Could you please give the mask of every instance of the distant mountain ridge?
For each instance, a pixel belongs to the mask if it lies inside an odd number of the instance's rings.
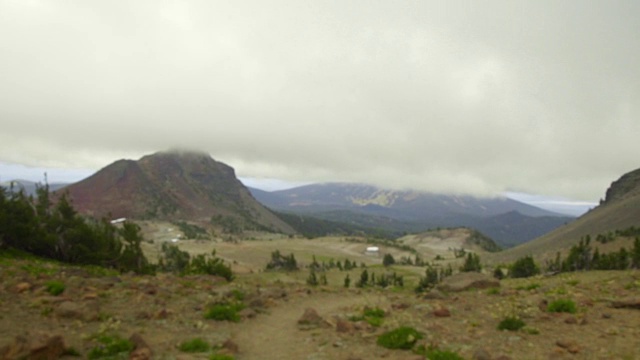
[[[337,183],[325,183],[308,185],[286,190],[268,192],[250,188],[255,198],[267,206],[279,211],[310,215],[327,220],[345,222],[360,226],[379,227],[396,231],[403,230],[409,232],[423,231],[429,228],[466,226],[475,228],[489,236],[504,247],[513,246],[537,237],[574,219],[569,217],[531,206],[505,197],[484,199],[467,196],[456,196],[426,193],[415,191],[398,191],[382,189],[368,185]]]
[[[37,186],[42,185],[41,183],[25,180],[20,179],[16,179],[0,183],[0,187],[1,186],[11,190],[12,185],[15,192],[20,190],[24,191],[26,195],[35,195]],[[68,183],[50,183],[49,186],[50,191],[55,191],[63,188],[69,185]]]
[[[611,184],[606,191],[606,196],[600,205],[585,214],[574,221],[532,241],[510,249],[501,254],[499,261],[512,261],[520,257],[532,254],[540,258],[553,258],[558,251],[566,250],[578,243],[580,239],[588,235],[594,238],[598,235],[627,229],[633,226],[640,227],[640,168],[625,174]]]
[[[215,161],[207,153],[178,151],[167,151],[145,156],[138,160],[118,160],[89,177],[65,188],[73,202],[75,208],[82,213],[96,217],[110,216],[116,218],[187,220],[207,222],[214,216],[233,218],[242,223],[286,233],[294,233],[293,229],[255,200],[250,193],[236,177],[234,169],[223,163]]]

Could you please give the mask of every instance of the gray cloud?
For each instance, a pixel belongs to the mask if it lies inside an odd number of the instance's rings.
[[[135,2],[0,0],[0,160],[28,165],[97,169],[121,157],[132,158],[173,147],[198,148],[235,167],[240,176],[300,181],[360,181],[386,186],[483,195],[510,190],[590,200],[599,199],[610,182],[625,172],[637,168],[640,92],[638,2],[564,1],[506,2],[352,1],[348,2],[260,1],[139,1]]]

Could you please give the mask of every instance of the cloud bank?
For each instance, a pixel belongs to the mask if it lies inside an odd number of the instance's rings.
[[[550,1],[521,2],[341,1],[137,1],[133,2],[0,0],[0,161],[36,166],[98,169],[119,158],[137,158],[145,154],[174,147],[201,149],[236,168],[239,176],[301,182],[326,181],[364,182],[386,187],[412,188],[438,192],[489,195],[509,190],[591,200],[601,197],[609,183],[628,171],[639,167],[640,101],[640,29],[635,15],[640,13],[640,2]]]

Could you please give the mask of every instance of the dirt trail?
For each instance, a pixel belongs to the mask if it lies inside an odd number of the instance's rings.
[[[333,347],[333,342],[340,339],[335,330],[329,331],[300,330],[297,326],[297,322],[307,308],[313,308],[326,320],[335,324],[334,316],[348,314],[353,312],[353,307],[365,305],[376,306],[378,302],[383,302],[387,299],[371,295],[366,296],[346,293],[317,293],[304,297],[296,297],[270,310],[269,314],[260,315],[255,319],[245,322],[235,331],[234,339],[240,347],[239,359],[326,359],[330,359],[329,354],[323,354],[324,347]]]

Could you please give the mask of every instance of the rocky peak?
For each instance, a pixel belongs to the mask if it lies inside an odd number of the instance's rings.
[[[617,180],[613,182],[606,192],[605,204],[607,204],[625,199],[640,194],[640,169],[637,169],[626,174],[621,177]]]

